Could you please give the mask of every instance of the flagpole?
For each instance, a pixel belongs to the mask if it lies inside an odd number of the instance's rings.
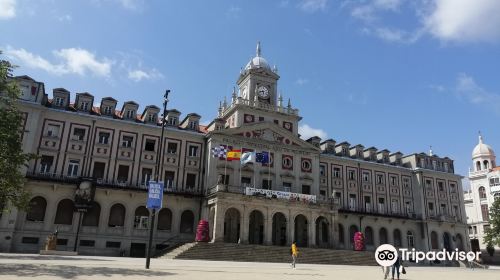
[[[272,189],[270,178],[271,176],[271,154],[269,149],[268,151],[269,155],[267,156],[269,157],[268,164],[268,188],[271,189]]]
[[[243,187],[241,183],[241,174],[242,164],[241,160],[243,155],[243,148],[241,148],[240,164],[239,165],[239,179],[238,186],[239,184],[240,188],[244,188]]]

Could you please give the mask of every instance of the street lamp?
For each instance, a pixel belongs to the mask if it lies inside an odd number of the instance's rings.
[[[162,153],[165,127],[166,109],[168,101],[168,96],[171,90],[166,90],[164,97],[163,106],[162,123],[161,130],[162,128],[159,146],[157,153],[156,164],[155,181],[158,182],[159,180],[159,172],[160,166],[163,161],[163,151]],[[152,248],[154,225],[156,210],[157,209],[153,208],[150,219],[150,228],[148,246],[146,262],[146,269],[149,269],[150,265],[150,261]],[[163,198],[163,193],[162,196]]]

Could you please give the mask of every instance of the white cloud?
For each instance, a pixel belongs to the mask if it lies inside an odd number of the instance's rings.
[[[424,16],[424,24],[430,34],[439,39],[445,41],[465,42],[482,41],[495,41],[500,39],[500,1],[496,0],[437,0],[431,8],[429,13]]]
[[[477,84],[473,77],[470,76],[465,73],[462,73],[457,76],[454,92],[458,99],[469,103],[476,106],[482,106],[487,109],[500,113],[500,95],[489,91]]]
[[[14,18],[16,15],[16,0],[0,0],[0,20],[4,20]]]
[[[142,10],[144,6],[144,0],[117,0],[124,8],[129,10],[134,11]]]
[[[159,79],[163,78],[163,76],[157,69],[145,70],[135,69],[137,70],[130,70],[128,73],[128,78],[134,81],[135,82],[139,82],[143,80],[150,80]]]
[[[67,14],[65,15],[64,15],[57,17],[57,20],[63,22],[67,21],[66,22],[72,21],[72,16],[68,14]]]
[[[62,49],[53,51],[54,56],[60,61],[56,63],[53,63],[46,59],[40,56],[27,51],[24,49],[15,49],[9,46],[7,46],[5,53],[7,57],[19,62],[24,66],[31,68],[43,70],[56,75],[71,74],[76,74],[84,76],[88,73],[102,77],[109,77],[113,62],[106,58],[100,60],[96,58],[94,54],[84,49],[78,48],[74,48]]]
[[[298,6],[301,10],[305,12],[312,13],[319,11],[325,11],[327,6],[327,0],[302,0],[298,5]]]
[[[309,82],[309,80],[304,78],[299,78],[294,82],[298,85],[301,86]]]
[[[320,129],[316,129],[311,127],[307,124],[301,124],[303,125],[299,125],[298,131],[301,136],[301,138],[306,140],[310,138],[310,137],[317,136],[323,139],[327,139],[327,134],[324,130]]]
[[[375,1],[370,1],[366,4],[358,5],[353,7],[351,11],[351,16],[366,22],[372,22],[379,18],[378,13],[386,11],[398,12],[403,0],[373,0]]]

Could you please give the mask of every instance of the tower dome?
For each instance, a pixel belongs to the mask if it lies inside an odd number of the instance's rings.
[[[256,56],[249,61],[245,67],[245,70],[251,69],[264,68],[268,70],[271,70],[271,68],[266,60],[261,55],[261,51],[260,42],[258,42],[257,45],[256,52]]]
[[[488,145],[483,143],[483,140],[482,135],[479,135],[479,142],[475,147],[473,150],[472,154],[472,158],[485,157],[495,157],[495,154],[492,148]]]

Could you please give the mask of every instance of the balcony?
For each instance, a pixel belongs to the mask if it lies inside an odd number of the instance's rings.
[[[375,216],[391,218],[417,219],[418,219],[422,218],[420,216],[413,213],[393,213],[395,212],[389,213],[384,213],[387,211],[376,211],[371,206],[367,208],[356,206],[344,206],[340,208],[339,209],[339,213],[344,213],[359,214],[364,215]]]
[[[271,104],[264,102],[249,100],[244,99],[241,97],[237,97],[229,106],[223,113],[223,115],[227,114],[229,111],[238,105],[240,105],[256,107],[263,110],[267,111],[284,113],[286,114],[298,116],[300,110],[291,108],[280,106],[271,105]]]
[[[77,185],[80,181],[80,177],[73,177],[52,173],[26,172],[26,178],[37,180],[70,184]],[[120,180],[116,180],[96,179],[96,186],[102,188],[126,189],[147,191],[148,187],[141,182],[137,183],[127,183]],[[175,186],[165,186],[164,193],[176,194],[183,195],[200,196],[203,194],[199,188],[186,188]]]
[[[472,178],[478,177],[486,175],[489,171],[490,170],[482,170],[478,171],[469,171],[469,177]]]

